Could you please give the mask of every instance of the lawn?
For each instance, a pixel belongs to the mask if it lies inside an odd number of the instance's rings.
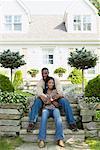
[[[91,149],[92,150],[100,150],[100,140],[97,140],[93,139],[95,140],[91,139],[87,139],[86,141],[87,145],[88,143]]]
[[[14,138],[16,137],[12,137],[6,138],[8,137],[2,137],[4,138],[0,138],[0,150],[16,150],[14,149],[23,143],[21,139],[18,137]]]

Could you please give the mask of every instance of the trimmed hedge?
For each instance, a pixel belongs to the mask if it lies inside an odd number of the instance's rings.
[[[8,77],[1,74],[0,75],[0,89],[1,91],[14,92],[14,88],[11,82]]]
[[[93,97],[98,97],[100,100],[100,75],[99,75],[93,79],[89,81],[85,89],[85,96],[90,97],[95,96]]]

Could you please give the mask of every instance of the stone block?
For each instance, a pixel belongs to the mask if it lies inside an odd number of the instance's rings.
[[[84,129],[91,130],[100,129],[100,122],[90,122],[88,123],[83,123],[83,125]]]
[[[87,115],[92,116],[96,115],[95,114],[95,112],[96,111],[87,109],[83,109],[80,111],[80,115],[83,116]]]
[[[93,137],[97,137],[97,130],[93,130],[89,131],[86,130],[85,133],[86,138],[87,137],[91,137],[89,138]]]
[[[16,109],[9,109],[11,108],[8,109],[0,108],[0,115],[5,114],[9,115],[9,114],[13,115],[11,114],[15,115],[13,114],[18,115],[21,113]]]
[[[17,120],[21,118],[21,115],[19,114],[13,115],[15,114],[0,114],[0,119],[7,120],[5,119],[10,120]]]
[[[92,121],[92,116],[87,115],[83,115],[82,118],[82,122],[88,122]]]

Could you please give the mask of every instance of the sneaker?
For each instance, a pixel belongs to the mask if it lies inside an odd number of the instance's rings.
[[[35,123],[29,123],[29,124],[27,128],[27,132],[29,132],[35,128]]]
[[[45,142],[42,140],[40,140],[38,145],[39,145],[40,148],[44,148],[45,146]]]
[[[58,145],[62,147],[64,147],[65,146],[63,140],[58,140]]]
[[[76,124],[70,124],[70,129],[73,131],[78,131]]]

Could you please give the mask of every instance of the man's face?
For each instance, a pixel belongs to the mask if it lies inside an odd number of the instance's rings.
[[[42,73],[43,80],[47,80],[45,79],[47,78],[49,74],[48,70],[43,70]]]

